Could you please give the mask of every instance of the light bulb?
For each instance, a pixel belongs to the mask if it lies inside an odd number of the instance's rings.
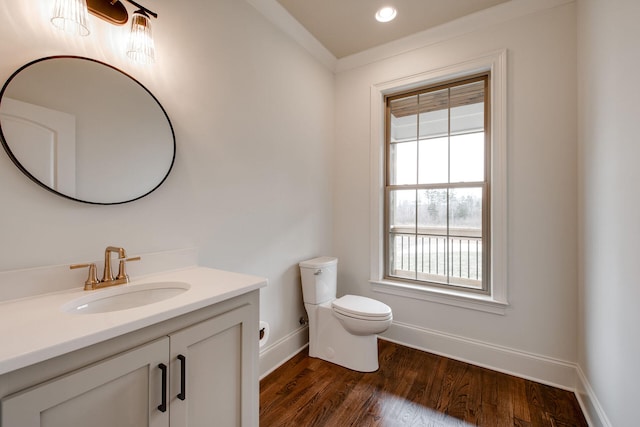
[[[392,20],[396,17],[397,13],[397,11],[395,8],[387,6],[380,9],[376,12],[375,17],[377,21],[382,22],[388,22]]]

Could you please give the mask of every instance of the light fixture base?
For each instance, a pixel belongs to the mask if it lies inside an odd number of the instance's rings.
[[[114,2],[111,0],[86,0],[89,13],[97,17],[115,25],[124,25],[128,20],[128,13],[126,8],[120,1],[116,0]]]

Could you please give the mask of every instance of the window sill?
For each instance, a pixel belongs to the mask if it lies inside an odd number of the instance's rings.
[[[490,296],[478,295],[452,290],[423,286],[419,286],[386,280],[370,280],[373,291],[388,294],[422,300],[490,313],[500,315],[504,315],[508,304],[506,301],[500,301]]]

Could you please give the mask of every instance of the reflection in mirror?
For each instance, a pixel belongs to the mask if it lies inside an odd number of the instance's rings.
[[[167,177],[172,167],[175,154],[175,139],[173,129],[167,114],[157,100],[145,87],[128,75],[108,65],[94,60],[77,57],[50,57],[31,62],[14,73],[0,92],[0,138],[9,156],[24,173],[43,187],[68,198],[93,204],[115,204],[136,200],[155,190]]]

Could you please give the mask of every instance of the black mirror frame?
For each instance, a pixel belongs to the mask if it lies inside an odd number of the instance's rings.
[[[93,62],[108,67],[129,78],[143,89],[157,104],[163,113],[170,128],[173,141],[173,154],[170,165],[165,175],[156,186],[146,193],[131,199],[114,202],[97,202],[79,199],[59,192],[43,183],[36,178],[20,163],[11,150],[2,130],[1,122],[0,125],[0,141],[6,152],[16,167],[26,175],[30,179],[41,187],[61,197],[78,202],[95,205],[117,205],[135,201],[147,196],[153,192],[165,182],[171,171],[175,162],[176,150],[176,141],[174,128],[166,111],[157,98],[141,83],[136,79],[127,73],[113,66],[98,60],[81,56],[67,55],[58,55],[40,58],[32,61],[22,66],[12,73],[5,83],[0,91],[0,104],[1,106],[3,96],[8,86],[15,77],[23,70],[33,65],[43,61],[54,59],[78,59]]]

